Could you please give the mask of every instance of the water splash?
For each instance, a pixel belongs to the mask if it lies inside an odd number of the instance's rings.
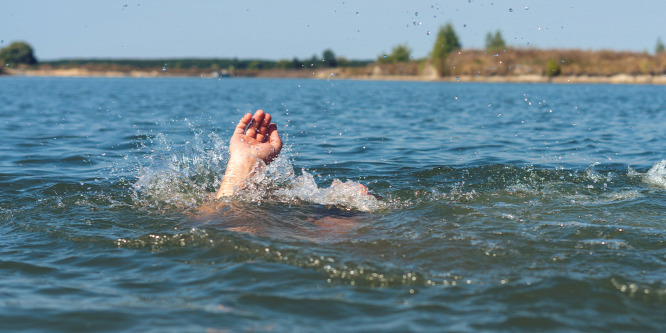
[[[195,208],[213,200],[212,195],[218,188],[225,170],[228,154],[225,142],[214,133],[207,134],[194,130],[194,136],[192,140],[180,145],[174,144],[166,134],[158,134],[151,154],[139,168],[137,179],[134,185],[135,203],[139,206],[162,210]],[[247,202],[262,202],[295,203],[304,202],[336,207],[347,210],[373,211],[383,208],[382,203],[372,195],[367,194],[367,190],[362,184],[350,180],[344,181],[336,180],[327,188],[318,186],[311,174],[304,170],[300,176],[296,176],[289,158],[291,151],[290,146],[284,146],[280,156],[265,168],[265,172],[256,173],[246,186],[238,191],[235,199]]]
[[[337,179],[332,182],[331,186],[327,188],[319,187],[316,183],[314,177],[304,169],[301,175],[293,180],[289,187],[278,189],[276,193],[282,201],[289,202],[303,201],[330,206],[336,206],[349,210],[353,209],[368,212],[374,211],[383,208],[383,204],[373,196],[368,194],[363,185],[357,182],[349,180],[343,182]]]
[[[666,189],[666,160],[661,160],[663,161],[658,162],[651,167],[646,173],[642,175],[642,180],[647,184],[657,187],[661,188]]]
[[[135,203],[141,206],[162,209],[176,208],[180,209],[198,206],[209,199],[210,195],[219,185],[227,161],[223,140],[214,133],[204,134],[195,130],[193,140],[180,145],[174,144],[166,134],[158,134],[153,142],[155,146],[151,148],[152,152],[139,167],[137,179],[134,185],[135,197]]]

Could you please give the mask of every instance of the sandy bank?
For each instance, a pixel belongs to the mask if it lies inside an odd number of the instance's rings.
[[[661,85],[666,84],[666,75],[636,75],[618,74],[610,76],[592,76],[584,75],[568,76],[564,75],[553,77],[538,75],[479,76],[438,77],[431,75],[386,75],[373,73],[360,75],[354,75],[338,69],[328,69],[311,71],[306,70],[290,71],[261,71],[237,73],[236,77],[292,78],[339,79],[389,81],[417,81],[440,82],[475,82],[498,83],[546,83],[569,84],[656,84]],[[32,69],[8,70],[6,74],[14,76],[67,77],[200,77],[204,78],[215,77],[208,72],[184,72],[149,70],[128,70],[124,71],[104,70],[92,70],[84,68],[50,69]]]

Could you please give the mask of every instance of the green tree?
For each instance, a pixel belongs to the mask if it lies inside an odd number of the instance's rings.
[[[316,54],[313,54],[309,61],[304,65],[309,68],[318,68],[319,66],[319,59],[318,59]]]
[[[556,76],[560,75],[561,71],[560,65],[559,64],[556,60],[551,58],[547,61],[546,66],[546,75],[550,77]]]
[[[504,40],[501,35],[501,31],[497,30],[494,35],[490,32],[487,33],[485,41],[485,47],[487,51],[492,52],[496,52],[502,50],[506,48],[506,45]]]
[[[24,42],[13,42],[5,48],[0,49],[0,64],[14,66],[21,64],[29,65],[33,65],[37,64],[37,60],[34,56],[33,52],[33,48],[28,44]]]
[[[350,60],[347,59],[347,58],[339,56],[339,57],[336,58],[336,62],[337,66],[344,67],[350,66]]]
[[[404,44],[399,45],[395,46],[390,54],[378,57],[377,61],[380,63],[387,63],[406,62],[410,60],[411,56],[411,50],[408,46]]]
[[[248,69],[251,70],[257,70],[262,69],[263,66],[262,66],[260,62],[255,60],[256,61],[251,61],[248,66]]]
[[[658,38],[657,43],[655,49],[655,54],[660,54],[666,52],[666,48],[664,44],[661,39],[662,38]]]
[[[301,69],[304,67],[304,63],[297,58],[295,56],[291,62],[291,68],[297,69]]]
[[[337,65],[337,60],[335,55],[333,51],[329,49],[328,49],[323,52],[323,61],[325,66],[330,67],[336,67]]]
[[[440,75],[443,76],[449,73],[447,65],[447,58],[450,53],[462,47],[452,25],[449,23],[439,29],[435,44],[431,53],[431,62]]]
[[[290,68],[293,62],[287,59],[281,59],[276,63],[276,67],[279,68],[283,69]]]

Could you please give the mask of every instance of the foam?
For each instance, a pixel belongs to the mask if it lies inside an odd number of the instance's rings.
[[[663,161],[658,162],[651,167],[646,173],[642,175],[643,182],[647,184],[652,186],[661,188],[666,190],[666,160],[661,160]]]
[[[354,209],[368,212],[377,210],[382,208],[382,203],[373,196],[366,193],[363,185],[357,182],[349,180],[343,182],[337,179],[333,180],[331,186],[327,188],[318,186],[315,181],[314,177],[304,169],[301,175],[295,178],[288,187],[279,189],[274,192],[282,199],[288,202],[299,200],[324,205],[336,206],[347,209]]]

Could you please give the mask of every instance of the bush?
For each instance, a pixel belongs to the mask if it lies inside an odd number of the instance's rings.
[[[561,71],[560,64],[556,61],[557,60],[550,58],[546,64],[546,75],[550,77],[552,77],[560,75]]]
[[[37,65],[37,60],[34,56],[32,47],[28,44],[24,42],[14,42],[4,48],[0,49],[0,64],[5,65],[14,66],[23,64],[26,65]]]
[[[386,55],[378,57],[377,62],[384,64],[393,63],[404,62],[408,62],[411,57],[411,52],[410,48],[406,45],[401,44],[394,47],[390,55]]]

